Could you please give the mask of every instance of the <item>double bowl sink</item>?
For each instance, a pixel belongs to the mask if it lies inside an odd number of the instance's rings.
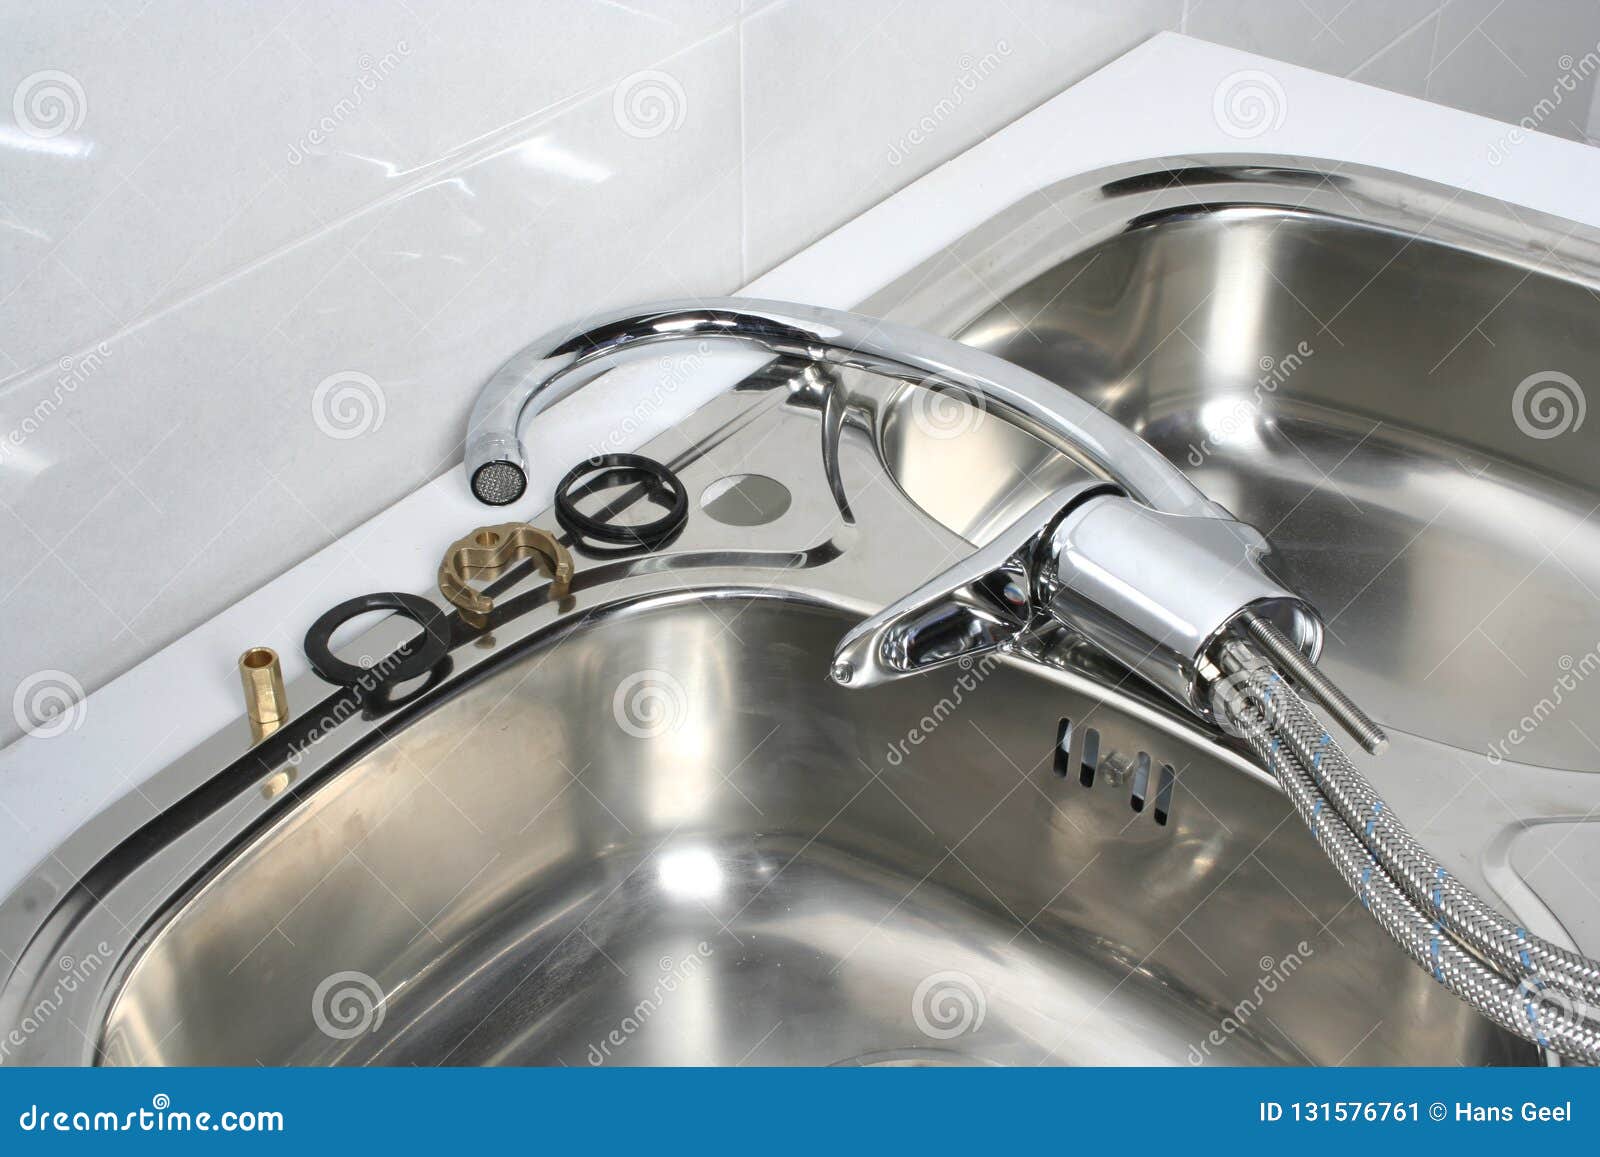
[[[851,626],[992,534],[1078,467],[1015,427],[960,398],[778,360],[760,368],[644,449],[676,470],[692,496],[684,534],[649,557],[585,555],[563,600],[531,566],[505,579],[491,630],[460,635],[447,663],[420,684],[350,710],[312,675],[290,689],[302,718],[254,746],[240,724],[157,777],[140,807],[114,806],[5,901],[0,924],[15,965],[0,997],[10,1063],[201,1064],[1539,1064],[1540,1050],[1493,1027],[1408,963],[1343,886],[1276,787],[1235,742],[1185,721],[1066,639],[1047,640],[1041,664],[992,658],[857,692],[826,679],[832,649]],[[1600,797],[1600,752],[1582,731],[1600,692],[1582,679],[1531,729],[1523,724],[1562,673],[1587,668],[1600,570],[1600,479],[1576,378],[1594,348],[1593,241],[1551,221],[1387,174],[1232,158],[1132,165],[1069,182],[1016,205],[857,308],[973,343],[1075,389],[1166,453],[1214,499],[1270,535],[1278,568],[1329,620],[1324,666],[1387,724],[1396,746],[1363,766],[1458,873],[1552,935],[1582,938],[1588,925],[1547,852],[1532,863],[1518,841],[1579,832]],[[832,467],[820,451],[830,390],[853,403]],[[374,655],[407,634],[389,621],[360,642]]]

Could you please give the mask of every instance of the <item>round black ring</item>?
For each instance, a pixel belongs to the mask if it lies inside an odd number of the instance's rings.
[[[688,500],[686,489],[670,469],[658,462],[638,454],[612,453],[589,459],[572,468],[562,479],[555,490],[555,514],[562,527],[576,536],[612,543],[650,547],[659,546],[675,535],[687,520]],[[652,490],[665,494],[670,504],[665,514],[650,522],[634,525],[609,522],[586,515],[576,508],[573,491],[579,481],[601,472],[618,484],[631,482],[646,483]]]
[[[344,686],[360,686],[370,691],[390,683],[403,681],[427,673],[447,656],[450,639],[450,627],[446,614],[435,604],[420,596],[399,592],[382,592],[356,597],[335,606],[316,620],[305,635],[304,650],[312,670],[328,683]],[[334,657],[329,644],[333,633],[346,622],[360,614],[388,609],[409,618],[422,628],[421,643],[390,670],[380,676],[375,674],[378,668],[365,668]],[[402,649],[410,649],[418,642],[415,637],[402,645]]]

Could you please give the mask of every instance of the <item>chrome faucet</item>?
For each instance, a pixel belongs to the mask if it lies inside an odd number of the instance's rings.
[[[1268,573],[1266,537],[1205,497],[1178,469],[1144,440],[1063,386],[980,350],[899,325],[838,311],[794,304],[729,298],[665,303],[623,311],[527,347],[493,375],[474,407],[468,429],[465,466],[473,495],[491,506],[514,502],[527,490],[527,462],[518,433],[522,422],[638,353],[666,342],[720,340],[829,366],[866,370],[923,386],[960,390],[1079,462],[1097,478],[1053,492],[987,545],[852,630],[838,646],[830,673],[841,684],[860,688],[989,651],[1013,649],[1043,621],[1065,626],[1204,721],[1217,721],[1209,693],[1212,653],[1225,636],[1248,633],[1372,751],[1382,747],[1383,733],[1314,667],[1324,635],[1315,609]]]
[[[1004,415],[1100,474],[1114,479],[1139,501],[1172,514],[1227,516],[1148,443],[1068,390],[1017,366],[973,348],[911,328],[835,310],[776,302],[728,298],[659,303],[603,316],[578,333],[565,329],[525,348],[500,368],[483,388],[468,421],[464,464],[474,496],[488,505],[505,505],[520,498],[527,485],[527,463],[517,431],[525,421],[641,351],[669,341],[734,340],[770,353],[870,371],[916,383],[948,386],[983,398],[987,407]]]

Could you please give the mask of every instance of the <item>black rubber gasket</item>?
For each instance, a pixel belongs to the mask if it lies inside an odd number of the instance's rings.
[[[575,536],[616,544],[654,548],[663,544],[679,531],[687,520],[688,498],[686,490],[675,474],[661,463],[637,454],[611,453],[586,460],[570,470],[555,489],[555,515],[561,526]],[[668,504],[667,512],[653,521],[634,525],[620,524],[589,516],[577,509],[578,482],[589,479],[580,493],[587,493],[602,486],[644,484],[652,493],[666,497]]]
[[[332,684],[374,691],[383,686],[404,681],[429,672],[447,656],[451,634],[448,617],[437,605],[420,596],[398,592],[382,592],[356,597],[331,608],[315,621],[305,636],[304,650],[311,668],[319,677]],[[380,664],[368,669],[333,656],[330,645],[331,636],[342,625],[358,615],[388,609],[409,618],[422,628],[422,634],[396,648],[408,652],[397,665],[379,674]]]

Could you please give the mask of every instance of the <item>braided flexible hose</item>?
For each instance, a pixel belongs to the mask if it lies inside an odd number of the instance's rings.
[[[1507,977],[1556,987],[1589,1005],[1600,1007],[1600,964],[1520,928],[1456,880],[1411,834],[1296,694],[1285,694],[1290,685],[1279,681],[1260,708],[1272,733],[1290,749],[1301,766],[1309,770],[1315,784],[1374,857],[1423,911],[1429,913]]]
[[[1291,749],[1273,734],[1265,714],[1274,700],[1295,694],[1274,670],[1254,668],[1240,672],[1243,693],[1258,710],[1247,714],[1246,739],[1280,785],[1336,869],[1380,925],[1426,971],[1465,1002],[1508,1031],[1585,1064],[1600,1064],[1600,1028],[1563,1000],[1563,993],[1517,987],[1462,948],[1439,921],[1424,916],[1317,788],[1316,782]]]

